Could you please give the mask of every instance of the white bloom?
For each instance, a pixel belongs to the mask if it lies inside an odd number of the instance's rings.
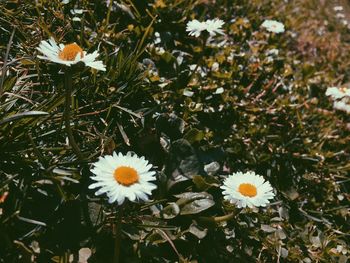
[[[250,208],[254,207],[265,206],[269,203],[269,199],[272,199],[274,196],[273,190],[269,182],[265,181],[263,177],[255,174],[254,172],[248,172],[244,173],[238,172],[231,175],[225,179],[224,184],[220,189],[223,189],[224,199],[228,200],[232,203],[236,204],[239,208],[250,207]]]
[[[63,44],[57,45],[54,39],[52,38],[47,41],[42,41],[37,49],[39,51],[43,54],[43,56],[39,55],[37,57],[43,59],[68,66],[74,65],[79,62],[84,62],[86,66],[99,70],[105,71],[106,69],[105,65],[101,61],[95,59],[99,56],[98,51],[94,51],[93,53],[89,54],[82,50],[80,46],[75,43],[64,45]]]
[[[267,31],[275,33],[283,33],[285,30],[285,28],[283,24],[277,21],[273,20],[265,20],[261,26],[267,29]]]
[[[343,6],[334,6],[333,10],[336,11],[343,11],[344,7],[343,9]]]
[[[350,112],[350,105],[348,104],[344,101],[335,101],[333,105],[334,109],[343,111],[349,114]]]
[[[205,22],[206,28],[205,28],[211,36],[216,36],[214,35],[219,34],[223,35],[224,33],[222,27],[224,23],[224,21],[217,18],[211,20],[210,19]]]
[[[219,89],[218,87],[214,93],[215,94],[222,94],[224,92],[224,88],[220,87]]]
[[[222,27],[224,23],[225,22],[217,18],[216,18],[212,20],[210,19],[204,22],[200,22],[197,20],[193,20],[188,22],[187,24],[186,31],[189,31],[189,35],[192,36],[199,37],[201,33],[201,32],[206,30],[210,35],[210,36],[214,36],[217,34],[224,34]]]
[[[62,0],[62,2],[60,3],[64,4],[68,4],[69,2],[69,0]]]
[[[154,37],[155,35],[154,44],[160,44],[161,43],[161,39],[160,34],[159,32],[155,32]]]
[[[328,87],[326,91],[326,96],[330,96],[331,98],[337,100],[335,99],[340,99],[344,97],[350,97],[350,89],[343,87],[340,88],[336,87]]]
[[[109,199],[109,204],[117,201],[120,206],[124,202],[126,197],[131,201],[135,201],[139,199],[146,201],[149,199],[147,195],[151,195],[152,190],[156,189],[156,185],[155,185],[149,181],[156,181],[155,175],[155,171],[149,171],[152,167],[144,157],[139,157],[129,152],[125,155],[120,153],[118,154],[114,152],[113,155],[107,155],[103,157],[100,157],[98,161],[94,163],[94,168],[90,170],[95,176],[90,178],[97,181],[89,186],[89,189],[94,189],[100,187],[100,189],[94,194],[99,195],[106,193]]]
[[[187,23],[186,31],[188,31],[190,36],[192,36],[199,37],[202,31],[204,31],[206,28],[206,24],[197,20],[192,20]]]
[[[69,12],[72,12],[70,13],[74,15],[78,14],[81,14],[85,11],[81,9],[74,9]]]

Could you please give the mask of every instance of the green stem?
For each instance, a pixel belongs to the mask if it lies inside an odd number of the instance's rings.
[[[121,238],[122,228],[123,207],[124,206],[121,206],[117,212],[117,218],[115,226],[116,228],[115,242],[114,253],[114,258],[113,263],[119,263],[120,257]]]
[[[71,115],[72,93],[72,75],[71,68],[66,68],[65,71],[65,106],[63,116],[66,132],[68,136],[69,142],[73,150],[79,161],[84,161],[84,157],[79,148],[75,140],[71,127],[70,123],[71,121]],[[83,215],[86,223],[90,230],[93,226],[89,213],[88,205],[85,188],[83,188],[81,192],[82,208]]]
[[[197,71],[198,67],[199,69],[199,64],[200,64],[202,60],[205,61],[202,58],[204,54],[204,51],[206,47],[206,43],[209,36],[207,35],[205,35],[203,39],[202,45],[202,49],[201,53],[202,53],[201,59],[197,62],[195,67],[193,71],[190,74],[189,80],[188,82],[189,84],[192,80]]]
[[[232,213],[222,216],[214,217],[214,221],[218,223],[219,222],[229,221],[229,220],[233,219],[233,218],[235,215],[233,212]]]
[[[109,4],[106,18],[105,28],[106,30],[109,24],[110,16],[110,15],[112,8],[113,4],[113,0],[110,0]]]
[[[82,154],[74,138],[74,136],[70,125],[71,113],[72,93],[72,74],[70,70],[72,69],[68,68],[65,71],[65,103],[64,114],[63,114],[66,132],[68,136],[69,142],[74,152],[80,161],[84,159]]]

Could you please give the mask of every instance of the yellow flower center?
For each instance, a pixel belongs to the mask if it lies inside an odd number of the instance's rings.
[[[70,43],[72,44],[65,45],[65,46],[62,51],[60,51],[58,55],[60,59],[67,61],[74,61],[74,60],[79,52],[82,59],[85,56],[81,47],[75,43]]]
[[[129,186],[133,184],[138,182],[139,178],[139,176],[136,170],[130,167],[124,166],[120,166],[114,170],[114,177],[116,181],[120,184],[125,186]]]
[[[244,183],[239,185],[238,190],[242,195],[250,197],[253,197],[257,195],[257,188],[253,185],[248,183]]]
[[[340,87],[339,89],[342,93],[346,93],[347,92],[347,88],[345,87]]]

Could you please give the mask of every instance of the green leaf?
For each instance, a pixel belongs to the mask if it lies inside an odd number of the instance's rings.
[[[176,203],[172,202],[162,210],[160,212],[160,216],[165,219],[171,219],[175,217],[180,213],[180,209],[178,205]]]
[[[215,203],[215,201],[214,200],[205,198],[205,199],[194,200],[194,201],[187,204],[181,209],[180,214],[183,215],[196,214],[208,209],[208,208],[212,207]]]
[[[176,203],[181,209],[180,214],[183,215],[196,214],[208,209],[208,208],[212,207],[215,203],[212,196],[208,193],[204,192],[188,192],[180,194],[174,196],[180,198]]]
[[[5,123],[10,122],[24,118],[39,116],[44,116],[49,114],[48,112],[38,111],[29,111],[25,112],[16,114],[13,115],[8,117],[1,120],[0,121],[0,125]]]
[[[199,175],[194,175],[192,179],[197,188],[202,191],[205,191],[212,187],[218,187],[220,186],[220,182],[213,177],[212,176],[208,176],[204,177]]]
[[[161,57],[166,63],[170,63],[172,61],[176,61],[176,59],[172,54],[168,52],[164,52],[161,56]]]
[[[187,132],[184,136],[184,138],[190,142],[192,145],[192,143],[201,141],[205,136],[205,133],[202,131],[195,128]]]

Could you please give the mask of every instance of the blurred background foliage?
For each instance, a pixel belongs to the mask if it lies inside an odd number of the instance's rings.
[[[324,94],[328,86],[349,85],[349,27],[340,22],[330,1],[306,0],[285,1],[263,0],[168,0],[82,1],[72,0],[65,4],[60,1],[24,1],[12,0],[0,2],[0,50],[1,54],[0,105],[0,262],[68,262],[67,257],[83,247],[91,248],[93,255],[88,262],[110,262],[113,254],[115,207],[87,190],[90,163],[96,161],[98,156],[118,151],[125,152],[130,150],[146,157],[158,169],[158,187],[150,204],[130,204],[124,208],[122,251],[122,262],[347,262],[349,255],[349,134],[350,128],[349,117],[343,113],[333,111],[331,103]],[[62,43],[76,42],[87,51],[99,49],[102,59],[107,66],[107,72],[97,72],[85,67],[74,73],[72,123],[77,142],[86,159],[78,160],[67,141],[62,120],[64,101],[63,73],[58,65],[37,59],[37,45],[50,37]],[[276,188],[277,198],[267,209],[247,209],[240,211],[222,201],[220,185],[224,176],[232,172],[252,170],[264,176]],[[212,19],[217,17],[225,21],[224,29],[226,34],[206,43],[204,39],[189,37],[185,31],[186,21]],[[286,33],[278,35],[268,33],[259,26],[266,19],[276,19],[286,24]],[[231,221],[222,221],[220,217],[232,211],[237,214]]]

